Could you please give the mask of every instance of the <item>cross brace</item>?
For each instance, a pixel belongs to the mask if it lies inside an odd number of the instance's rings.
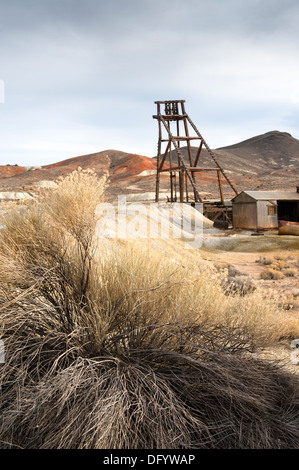
[[[189,200],[187,184],[189,181],[193,190],[195,202],[203,202],[196,180],[195,174],[199,172],[212,171],[216,171],[217,175],[220,197],[222,203],[224,206],[224,199],[221,180],[221,175],[227,182],[237,196],[238,192],[218,162],[214,154],[186,112],[184,104],[186,100],[175,100],[171,101],[154,101],[157,106],[157,114],[152,117],[158,121],[159,131],[157,162],[156,187],[156,203],[159,199],[160,172],[169,172],[170,176],[171,194],[171,202],[175,202],[177,198],[176,193],[176,187],[174,187],[175,173],[179,172],[179,183],[180,201]],[[214,168],[200,168],[198,165],[203,146],[206,149],[215,166]],[[195,158],[194,163],[190,141],[199,139],[200,143]],[[180,145],[184,141],[186,141],[189,160],[189,164],[186,164]],[[171,148],[172,146],[176,149],[178,162],[173,166]],[[171,122],[176,123],[176,136],[171,131]],[[185,134],[181,136],[179,122],[183,122]],[[191,137],[189,134],[188,124],[191,126],[196,135]],[[167,142],[166,148],[163,157],[161,152],[163,143]],[[161,105],[164,105],[165,109],[163,115],[161,112]],[[163,138],[163,131],[167,133],[166,138]],[[166,162],[170,165],[165,167]],[[181,107],[181,114],[178,108]]]

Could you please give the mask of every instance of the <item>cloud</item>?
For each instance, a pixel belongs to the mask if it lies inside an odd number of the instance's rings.
[[[222,146],[274,129],[294,132],[298,139],[298,91],[299,79],[297,26],[299,17],[298,1],[256,0],[241,2],[234,0],[125,0],[111,0],[107,2],[92,0],[11,1],[5,0],[2,7],[2,27],[0,31],[0,41],[5,44],[0,53],[0,78],[5,84],[5,103],[0,108],[0,126],[1,132],[0,163],[38,164],[111,148],[155,156],[157,137],[155,123],[151,117],[155,112],[154,100],[186,99],[186,109],[212,147]]]

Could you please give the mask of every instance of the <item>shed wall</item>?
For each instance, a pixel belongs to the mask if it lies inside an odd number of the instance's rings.
[[[233,218],[233,224],[234,228],[239,229],[257,229],[257,206],[255,201],[252,202],[245,202],[239,203],[233,202],[232,206]]]
[[[278,201],[257,201],[257,229],[273,229],[278,228],[277,202]],[[272,215],[268,215],[268,207],[272,207],[276,207],[276,214]]]

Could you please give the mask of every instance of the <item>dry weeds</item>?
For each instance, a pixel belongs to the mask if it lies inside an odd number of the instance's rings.
[[[0,365],[1,408],[0,437],[2,447],[90,449],[105,448],[169,448],[297,448],[299,440],[299,420],[298,377],[282,370],[279,366],[249,356],[260,346],[269,346],[290,333],[274,301],[262,298],[258,292],[230,295],[223,286],[224,275],[208,266],[181,263],[160,254],[149,246],[125,243],[104,243],[94,238],[95,208],[103,194],[105,181],[99,181],[92,172],[79,171],[60,183],[57,188],[46,193],[39,204],[8,215],[5,220],[6,228],[1,231],[0,256],[1,269],[0,306],[2,338],[5,344],[6,362]]]

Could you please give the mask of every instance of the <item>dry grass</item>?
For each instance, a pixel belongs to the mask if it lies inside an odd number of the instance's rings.
[[[284,273],[286,277],[295,277],[298,273],[298,269],[296,268],[289,268],[285,270]]]
[[[281,272],[276,270],[269,267],[270,268],[267,268],[261,272],[260,277],[265,280],[279,280],[284,278],[284,274]]]
[[[267,257],[263,256],[260,256],[256,261],[257,263],[268,266],[272,264],[274,261],[274,259],[272,258]]]
[[[286,256],[277,255],[273,258],[269,258],[260,256],[256,261],[260,264],[268,266],[261,273],[260,277],[265,280],[279,280],[285,277],[294,277],[298,274],[298,269],[294,265],[294,259],[285,255]]]
[[[178,262],[141,243],[105,243],[94,238],[95,208],[103,194],[105,181],[99,181],[92,172],[79,171],[59,183],[58,188],[47,192],[39,204],[8,215],[0,235],[1,285],[0,289],[2,338],[5,344],[6,362],[0,366],[1,407],[0,438],[3,447],[91,449],[96,448],[298,448],[299,426],[298,377],[285,372],[277,366],[253,358],[248,354],[260,346],[269,345],[289,333],[274,302],[262,298],[256,291],[243,296],[235,292],[233,296],[223,287],[223,276],[212,267]]]

